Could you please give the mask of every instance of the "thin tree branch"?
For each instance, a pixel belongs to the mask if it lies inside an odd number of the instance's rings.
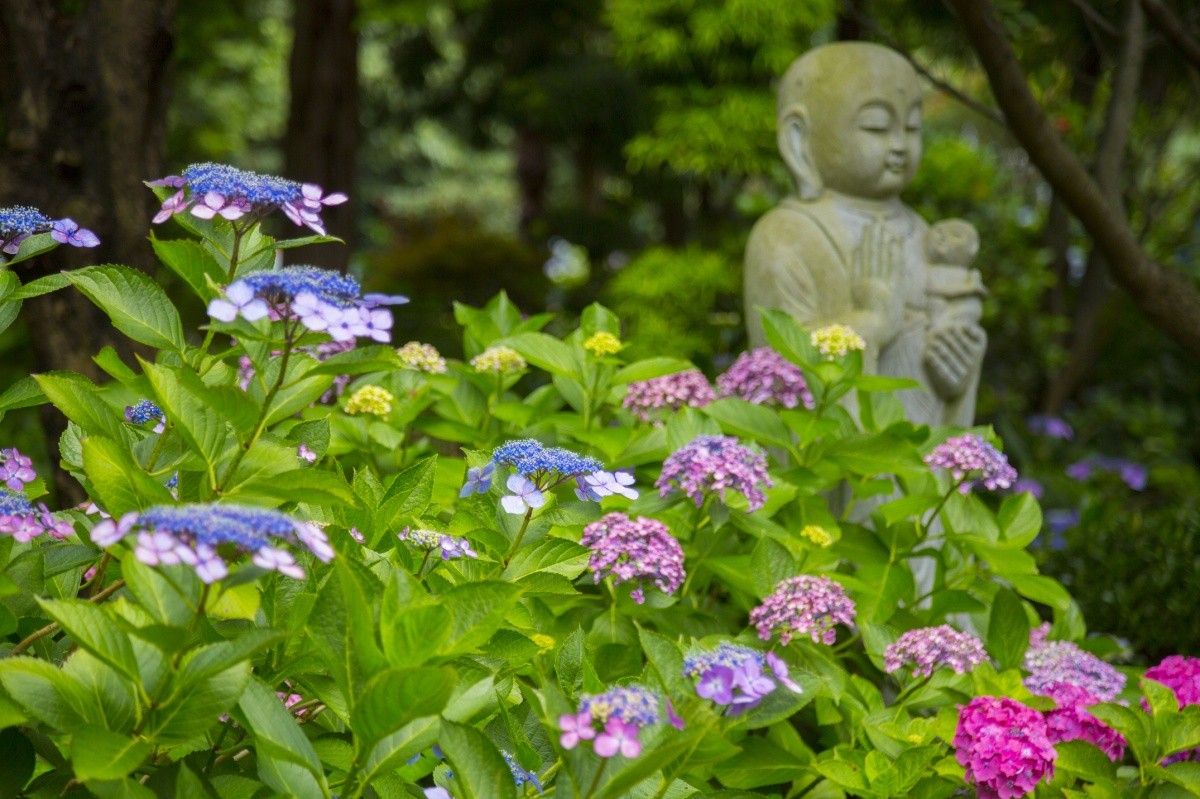
[[[1120,33],[1114,25],[1102,16],[1085,0],[1067,0],[1081,12],[1086,19],[1106,33],[1111,36],[1120,37]]]
[[[1013,134],[1043,176],[1081,223],[1111,267],[1113,278],[1127,291],[1140,311],[1152,322],[1200,359],[1200,293],[1188,277],[1151,259],[1143,252],[1125,216],[1112,207],[1075,152],[1065,144],[1034,96],[994,8],[991,0],[946,0],[957,13],[966,35],[988,76],[992,90]]]
[[[1006,125],[1003,116],[996,110],[972,98],[956,87],[934,75],[931,71],[915,58],[913,54],[898,41],[884,31],[856,5],[849,8],[850,15],[882,42],[902,55],[920,75],[927,79],[934,87],[982,116],[999,125]]]
[[[1141,0],[1141,5],[1152,22],[1172,43],[1196,69],[1200,69],[1200,42],[1190,35],[1182,21],[1160,0]]]

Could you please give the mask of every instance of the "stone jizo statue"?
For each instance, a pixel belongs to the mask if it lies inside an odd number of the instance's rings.
[[[755,307],[784,309],[809,329],[837,322],[853,327],[867,342],[863,366],[870,372],[916,379],[923,387],[899,393],[911,421],[928,424],[971,424],[986,335],[979,323],[984,290],[977,271],[970,267],[980,244],[973,226],[962,220],[948,220],[931,227],[898,197],[915,175],[921,156],[921,87],[912,66],[900,54],[875,44],[836,43],[813,49],[791,65],[778,87],[778,147],[795,181],[797,191],[756,223],[747,245],[744,291],[751,346],[766,344]]]

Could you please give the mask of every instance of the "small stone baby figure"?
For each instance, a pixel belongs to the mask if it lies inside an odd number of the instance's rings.
[[[946,402],[958,399],[974,380],[978,379],[978,356],[986,346],[986,337],[979,325],[982,314],[982,301],[986,293],[979,270],[971,268],[980,246],[979,235],[972,224],[962,219],[947,219],[932,225],[925,235],[925,252],[928,264],[926,293],[929,322],[924,363],[933,388]]]

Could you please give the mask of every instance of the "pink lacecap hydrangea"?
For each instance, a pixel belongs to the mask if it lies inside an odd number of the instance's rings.
[[[1063,682],[1054,682],[1047,686],[1043,693],[1053,699],[1058,706],[1051,710],[1043,712],[1049,732],[1049,740],[1054,744],[1065,741],[1080,740],[1093,744],[1107,755],[1114,762],[1123,758],[1127,742],[1119,733],[1093,716],[1086,708],[1100,702],[1100,699],[1083,688]]]
[[[1050,627],[1048,622],[1030,631],[1030,645],[1025,654],[1024,667],[1030,674],[1024,680],[1026,687],[1034,693],[1045,693],[1049,685],[1059,682],[1071,684],[1085,690],[1103,702],[1112,701],[1124,688],[1127,677],[1109,664],[1068,641],[1048,641],[1047,637]]]
[[[966,781],[975,787],[979,799],[1015,799],[1031,792],[1043,777],[1052,777],[1057,754],[1051,743],[1047,723],[1040,713],[1012,699],[982,696],[975,698],[961,708],[953,743],[957,760],[966,770]]]
[[[1180,707],[1200,703],[1200,658],[1173,655],[1165,658],[1160,663],[1145,672],[1145,677],[1158,682],[1172,689]],[[1200,746],[1170,755],[1162,761],[1164,765],[1187,760],[1200,761]],[[1147,704],[1143,699],[1143,707]]]
[[[765,505],[766,497],[763,489],[773,486],[765,458],[755,450],[740,444],[737,438],[728,436],[698,436],[669,456],[664,463],[662,472],[655,484],[664,498],[675,488],[682,490],[698,507],[702,505],[706,494],[716,492],[724,502],[727,489],[732,489],[746,496],[751,512]]]
[[[786,646],[794,636],[808,635],[814,643],[833,644],[836,640],[835,624],[853,625],[856,611],[854,602],[848,597],[840,584],[826,577],[800,575],[782,580],[773,592],[750,612],[750,621],[757,629],[760,640],[770,640],[775,631],[779,633],[781,643]]]
[[[672,594],[679,588],[685,578],[683,550],[664,523],[643,516],[632,521],[625,513],[613,512],[584,527],[581,544],[593,549],[588,566],[597,582],[611,575],[615,584],[630,582],[638,583],[630,595],[640,605],[645,600],[643,581],[651,580],[664,594]]]
[[[977,434],[966,434],[950,438],[935,447],[924,459],[931,468],[946,468],[956,481],[961,480],[960,492],[966,493],[976,484],[982,483],[987,489],[1009,488],[1017,479],[1017,473],[1009,464],[1005,455]]]
[[[801,404],[810,409],[815,408],[815,402],[802,371],[770,347],[762,347],[742,353],[728,370],[718,377],[716,383],[720,397],[736,397],[755,404],[777,404],[787,408],[794,408]]]
[[[899,639],[888,646],[885,652],[886,671],[891,674],[906,665],[912,665],[914,676],[929,677],[935,669],[946,667],[951,668],[958,674],[966,673],[987,659],[982,642],[974,636],[957,630],[947,624],[934,627],[920,628],[905,632]]]
[[[656,421],[664,411],[674,412],[685,406],[702,407],[716,399],[712,387],[700,370],[692,369],[655,378],[630,383],[622,403],[635,419],[644,422]]]

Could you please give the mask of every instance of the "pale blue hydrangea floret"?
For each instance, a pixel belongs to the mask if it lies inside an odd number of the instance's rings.
[[[505,750],[500,750],[501,754],[511,771],[515,784],[519,787],[527,783],[532,784],[539,792],[543,792],[543,787],[538,778],[535,774],[524,769],[516,759],[513,754]]]
[[[616,686],[601,694],[581,696],[579,710],[590,714],[593,719],[602,723],[611,717],[615,717],[626,723],[642,727],[656,723],[659,717],[659,701],[656,695],[640,686]]]
[[[242,279],[259,297],[282,297],[292,299],[305,292],[312,294],[324,302],[346,306],[351,305],[360,293],[360,286],[354,278],[343,275],[335,271],[312,266],[290,266],[274,270],[253,273]]]
[[[33,508],[29,500],[22,494],[13,492],[0,487],[0,516],[7,516],[28,515],[33,513]]]
[[[297,201],[302,197],[301,184],[280,177],[256,173],[217,163],[206,162],[194,164],[186,168],[182,174],[192,192],[198,195],[212,192],[228,197],[240,197],[256,204],[280,204]]]
[[[52,220],[36,208],[25,206],[0,207],[0,241],[5,241],[19,235],[25,235],[49,229]]]
[[[556,447],[546,447],[534,439],[524,439],[506,443],[494,450],[492,461],[497,464],[511,466],[521,475],[526,477],[541,476],[553,473],[566,477],[581,474],[591,474],[602,470],[604,465],[594,458],[580,455],[565,449]]]

